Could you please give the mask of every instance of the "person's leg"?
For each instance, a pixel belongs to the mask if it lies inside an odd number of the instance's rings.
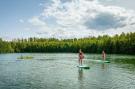
[[[80,64],[80,58],[79,60],[79,66]]]
[[[81,60],[81,66],[82,64],[82,58]]]
[[[104,54],[102,57],[102,58],[104,62]]]
[[[105,56],[103,56],[103,60],[105,61]]]

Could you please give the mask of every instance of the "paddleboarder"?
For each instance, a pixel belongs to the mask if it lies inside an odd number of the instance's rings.
[[[82,62],[84,58],[84,55],[81,49],[79,51],[79,65],[82,65]]]
[[[102,52],[102,57],[105,62],[106,56],[106,54],[104,50]]]

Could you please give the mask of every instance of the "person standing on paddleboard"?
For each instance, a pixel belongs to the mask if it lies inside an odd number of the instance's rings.
[[[81,64],[82,66],[82,60],[84,59],[84,55],[81,49],[79,51],[79,66]]]
[[[102,57],[105,62],[106,56],[106,54],[104,50],[102,52]]]

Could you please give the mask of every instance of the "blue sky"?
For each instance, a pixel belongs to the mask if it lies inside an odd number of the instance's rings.
[[[39,4],[44,2],[44,0],[0,0],[0,14],[1,12],[0,17],[0,36],[6,39],[21,37],[26,37],[26,35],[32,35],[33,33],[33,31],[27,32],[24,30],[27,26],[27,23],[22,23],[24,22],[22,21],[28,20],[26,19],[33,17],[31,16],[37,15],[41,12],[43,7],[39,6],[41,5]],[[20,22],[21,20],[22,22]]]
[[[7,40],[11,40],[17,38],[39,37],[44,37],[49,38],[47,37],[66,38],[72,38],[76,37],[77,38],[91,36],[95,36],[107,34],[110,35],[119,34],[122,32],[135,32],[134,27],[135,29],[135,15],[134,17],[135,11],[135,4],[134,6],[135,1],[133,0],[80,0],[0,0],[0,37]]]

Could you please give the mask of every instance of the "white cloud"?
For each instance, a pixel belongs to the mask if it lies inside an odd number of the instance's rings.
[[[24,23],[24,20],[23,19],[19,19],[20,24],[21,23]]]
[[[30,19],[29,22],[35,26],[45,26],[47,24],[38,18],[40,17],[34,17]]]
[[[52,4],[51,4],[43,10],[43,12],[38,16],[31,18],[29,21],[32,25],[39,29],[39,32],[37,33],[41,33],[47,37],[55,37],[60,38],[83,37],[91,35],[97,36],[98,35],[107,34],[111,35],[112,33],[114,34],[118,34],[122,32],[128,32],[135,31],[135,30],[128,30],[131,28],[135,27],[135,26],[131,26],[135,24],[135,15],[134,17],[135,12],[132,10],[126,10],[126,9],[115,6],[105,6],[101,4],[98,0],[52,0]]]

